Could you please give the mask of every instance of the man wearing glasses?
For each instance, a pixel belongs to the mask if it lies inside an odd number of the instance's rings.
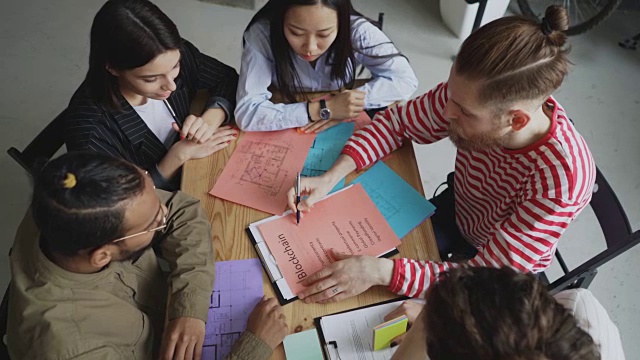
[[[214,261],[210,226],[197,200],[183,193],[170,193],[155,189],[152,180],[139,168],[123,160],[104,155],[73,152],[47,163],[34,179],[34,190],[31,206],[18,230],[10,258],[12,281],[10,289],[7,343],[10,355],[15,359],[200,359],[214,276]],[[285,319],[275,299],[264,299],[251,314],[247,330],[235,344],[229,359],[266,359],[287,333]],[[156,251],[169,265],[169,275],[159,269]]]

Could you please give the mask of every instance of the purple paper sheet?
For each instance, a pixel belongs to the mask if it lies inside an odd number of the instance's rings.
[[[203,349],[203,360],[222,360],[230,352],[233,345],[245,329],[248,317],[255,306],[262,298],[264,294],[261,261],[256,259],[216,262],[216,275],[209,310]]]

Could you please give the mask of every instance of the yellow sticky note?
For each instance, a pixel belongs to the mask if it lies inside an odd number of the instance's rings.
[[[377,326],[374,329],[374,351],[380,350],[389,347],[392,340],[396,337],[406,332],[407,331],[408,321],[407,317],[403,315],[399,318],[393,319]]]

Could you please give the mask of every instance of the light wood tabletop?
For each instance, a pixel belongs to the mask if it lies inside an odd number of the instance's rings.
[[[187,162],[183,168],[181,190],[199,199],[212,224],[213,242],[216,261],[237,260],[259,257],[244,229],[250,224],[272,215],[267,213],[221,199],[208,194],[217,180],[239,141],[242,141],[242,132],[235,143],[209,157]],[[313,318],[391,299],[398,296],[382,287],[374,287],[358,296],[338,303],[325,305],[315,304],[305,304],[300,301],[295,301],[283,307],[291,333],[313,328]],[[439,260],[438,250],[430,220],[426,220],[404,237],[398,249],[400,253],[393,258],[404,257],[422,260]],[[386,164],[422,194],[424,194],[411,141],[407,141],[402,147],[383,160]],[[275,296],[274,291],[267,275],[263,272],[264,293],[268,296]],[[285,359],[284,348],[281,344],[274,352],[272,359]],[[348,183],[358,175],[352,172],[346,179]]]

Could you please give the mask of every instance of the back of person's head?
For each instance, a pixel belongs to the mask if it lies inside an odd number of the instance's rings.
[[[181,38],[176,26],[156,5],[147,0],[109,0],[102,7],[95,16],[91,30],[89,67],[87,78],[92,97],[95,101],[113,109],[120,110],[118,97],[119,91],[116,77],[108,71],[107,67],[116,70],[129,70],[143,66],[164,52],[181,48]]]
[[[333,64],[331,71],[332,79],[342,81],[345,87],[351,87],[353,82],[349,80],[355,70],[354,48],[351,37],[351,16],[363,16],[355,11],[350,0],[269,0],[254,16],[247,27],[245,32],[255,23],[266,18],[270,25],[270,42],[275,61],[276,73],[280,90],[288,101],[296,102],[295,94],[301,93],[299,77],[294,67],[292,50],[285,36],[284,29],[285,15],[293,6],[306,6],[321,5],[336,11],[338,20],[338,30],[336,39],[327,51],[327,60]]]
[[[481,82],[478,95],[481,102],[502,107],[518,101],[539,99],[549,95],[560,87],[569,70],[570,64],[567,58],[568,50],[565,46],[567,36],[562,32],[568,28],[568,12],[560,6],[551,6],[546,9],[544,18],[540,24],[535,20],[519,16],[511,16],[498,19],[483,26],[473,33],[464,41],[456,58],[454,66],[456,74],[468,80]]]
[[[124,235],[123,222],[126,209],[129,203],[144,191],[145,183],[144,174],[140,169],[124,160],[97,153],[70,152],[48,162],[34,177],[34,188],[31,206],[35,224],[41,233],[42,245],[49,251],[70,257],[81,251],[97,248]]]
[[[483,359],[504,360],[584,360],[601,359],[591,336],[578,327],[575,318],[550,295],[545,286],[532,275],[519,273],[510,268],[469,268],[452,269],[444,274],[428,294],[424,315],[427,337],[427,351],[431,360]]]

